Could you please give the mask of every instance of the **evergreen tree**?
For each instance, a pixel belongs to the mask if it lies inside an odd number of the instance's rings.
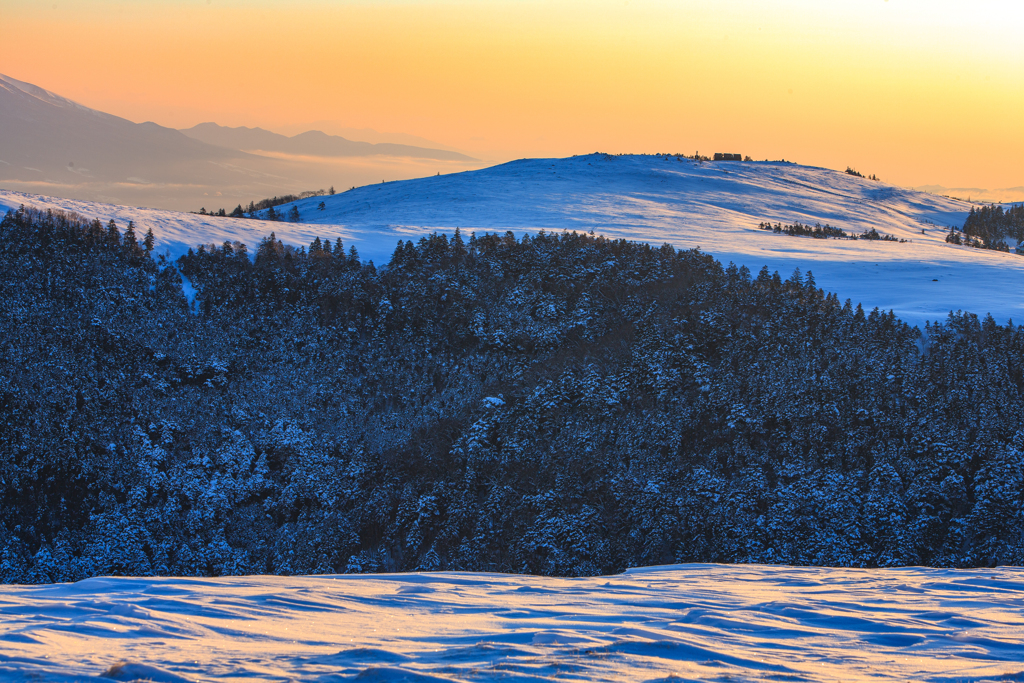
[[[89,224],[88,235],[89,241],[95,244],[103,243],[106,234],[103,226],[99,219],[93,219]]]
[[[460,258],[466,255],[467,252],[459,228],[457,227],[451,242],[452,253],[456,258]]]
[[[117,246],[121,243],[119,230],[114,220],[115,219],[110,219],[107,226],[107,243],[112,246]]]
[[[137,239],[135,234],[133,221],[129,220],[128,224],[127,224],[123,238],[123,244],[129,253],[136,253],[139,249]]]

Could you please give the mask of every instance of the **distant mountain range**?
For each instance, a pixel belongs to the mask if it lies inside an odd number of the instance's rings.
[[[478,168],[483,164],[461,153],[399,144],[358,142],[312,130],[290,137],[257,128],[229,128],[206,122],[182,132],[150,122],[137,123],[86,107],[40,87],[0,74],[0,188],[75,199],[183,210],[225,208],[270,196],[332,186],[343,187]]]
[[[0,180],[14,180],[42,184],[79,184],[89,181],[133,183],[181,183],[181,174],[188,173],[190,183],[199,184],[221,180],[223,165],[255,158],[250,155],[207,144],[175,130],[151,122],[136,123],[83,106],[39,87],[0,75]]]
[[[259,128],[236,127],[232,128],[208,122],[181,131],[185,135],[208,144],[235,150],[271,152],[296,155],[336,157],[356,157],[381,155],[445,160],[475,161],[471,157],[457,152],[391,143],[373,143],[355,141],[317,131],[309,131],[290,137]]]
[[[949,187],[938,185],[925,185],[912,188],[920,191],[983,203],[1003,203],[1024,201],[1024,186],[991,189],[972,187]]]

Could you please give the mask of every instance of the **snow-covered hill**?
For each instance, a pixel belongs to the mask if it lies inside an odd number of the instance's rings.
[[[95,578],[74,584],[0,587],[0,678],[18,681],[96,681],[101,673],[117,680],[184,681],[471,681],[868,680],[891,681],[1024,681],[1024,650],[1019,642],[1024,623],[1024,572],[1019,568],[956,570],[911,568],[884,570],[774,567],[750,565],[683,565],[631,570],[624,575],[574,579],[510,575],[446,573],[299,577],[169,578]]]
[[[730,260],[755,272],[765,265],[787,276],[796,268],[813,271],[818,285],[870,308],[891,309],[913,325],[944,318],[952,309],[992,315],[1001,322],[1024,319],[1024,303],[1017,294],[1024,283],[1024,257],[945,244],[944,237],[950,225],[960,226],[971,206],[963,201],[900,188],[831,170],[778,162],[695,162],[674,157],[591,155],[560,159],[521,160],[481,170],[362,187],[332,196],[299,201],[300,224],[267,223],[120,207],[0,192],[0,205],[16,207],[20,203],[59,208],[154,228],[160,247],[175,257],[197,243],[239,239],[253,246],[272,229],[283,241],[307,245],[315,236],[341,238],[379,265],[388,261],[397,239],[415,239],[428,232],[514,231],[517,235],[542,230],[578,230],[684,248],[699,247],[727,264]],[[773,234],[756,228],[761,221],[828,223],[857,234],[871,228],[912,241],[905,243],[812,239]]]

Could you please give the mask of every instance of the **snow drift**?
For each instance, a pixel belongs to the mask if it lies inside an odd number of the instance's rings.
[[[7,680],[64,681],[100,680],[199,681],[296,680],[311,681],[579,681],[759,680],[1024,681],[1024,652],[1019,643],[1024,620],[1024,571],[1018,568],[961,571],[913,568],[883,570],[707,565],[682,565],[629,570],[625,575],[574,579],[466,573],[193,579],[173,578],[96,578],[74,584],[0,587],[0,676]]]

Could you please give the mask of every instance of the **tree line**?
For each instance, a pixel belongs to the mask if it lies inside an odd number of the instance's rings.
[[[273,209],[278,206],[311,197],[328,195],[333,196],[336,192],[332,185],[328,190],[322,189],[302,192],[298,194],[286,194],[256,201],[250,201],[246,208],[239,204],[229,213],[223,208],[209,212],[203,207],[196,213],[203,215],[226,217],[247,218],[273,220],[284,220],[284,217]],[[292,207],[293,211],[288,213],[288,220],[292,222],[298,222],[298,211],[296,207]],[[294,212],[294,219],[291,217]]]
[[[878,232],[876,228],[865,229],[861,234],[848,233],[844,230],[835,226],[815,224],[815,226],[805,225],[799,222],[784,225],[781,223],[761,222],[758,226],[761,230],[770,231],[776,234],[783,234],[791,236],[804,236],[819,239],[836,239],[880,241],[904,243],[911,241],[904,238],[898,238],[894,235]]]

